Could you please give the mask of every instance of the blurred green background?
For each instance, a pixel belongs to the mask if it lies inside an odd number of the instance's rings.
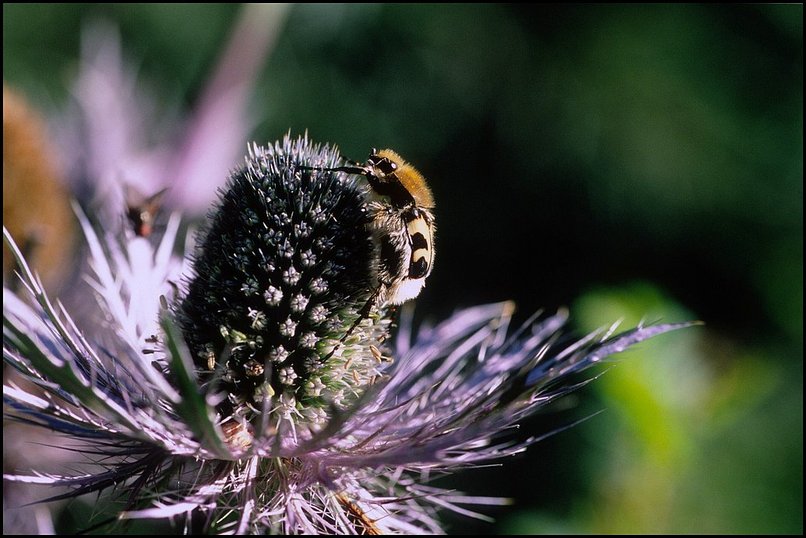
[[[441,319],[460,306],[513,298],[522,318],[540,308],[567,306],[580,333],[622,319],[624,327],[644,321],[702,319],[707,325],[659,337],[622,356],[601,378],[522,427],[522,435],[546,433],[604,409],[584,423],[552,436],[500,466],[468,471],[448,483],[475,495],[512,496],[513,505],[486,510],[495,523],[448,517],[450,532],[507,533],[803,533],[803,5],[371,5],[249,6],[255,21],[278,25],[279,32],[250,95],[251,140],[266,143],[290,131],[338,145],[346,157],[361,161],[372,147],[392,147],[417,166],[430,181],[437,201],[437,261],[416,309],[426,318]],[[3,78],[46,113],[61,108],[76,72],[82,27],[99,17],[119,25],[124,56],[164,105],[192,110],[244,5],[67,5],[3,4]]]

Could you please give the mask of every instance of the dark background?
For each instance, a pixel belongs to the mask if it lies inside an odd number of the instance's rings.
[[[494,467],[468,471],[449,483],[472,494],[513,497],[513,505],[484,511],[495,516],[495,524],[450,517],[450,532],[513,533],[581,532],[590,533],[801,533],[803,529],[803,313],[803,5],[298,5],[285,9],[253,6],[251,16],[277,24],[279,32],[249,94],[250,141],[271,142],[288,131],[338,145],[346,157],[362,161],[373,147],[393,147],[429,179],[437,204],[436,267],[417,305],[418,317],[438,321],[460,307],[509,299],[518,303],[520,320],[539,308],[568,307],[580,333],[622,319],[624,326],[647,321],[705,320],[706,326],[660,337],[629,354],[594,383],[523,426],[523,435],[545,433],[601,410],[605,412],[537,444],[525,454]],[[82,30],[99,18],[119,25],[123,55],[160,105],[183,113],[194,108],[243,5],[3,5],[3,77],[48,117],[63,109],[76,73]],[[58,520],[68,530],[70,516]]]

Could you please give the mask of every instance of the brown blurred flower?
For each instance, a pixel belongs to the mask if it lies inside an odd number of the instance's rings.
[[[69,273],[65,268],[69,261],[73,247],[75,221],[70,204],[70,200],[43,120],[22,95],[3,84],[3,220],[5,225],[19,242],[29,261],[42,278],[46,289],[56,289]],[[12,287],[19,281],[10,277],[15,267],[14,260],[5,244],[3,250],[3,281]]]

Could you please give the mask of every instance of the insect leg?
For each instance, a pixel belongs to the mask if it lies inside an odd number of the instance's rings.
[[[359,323],[368,317],[374,304],[380,294],[381,288],[380,285],[370,297],[360,311],[358,317],[338,343],[324,359],[326,361],[331,358],[336,351],[351,334],[355,330]]]

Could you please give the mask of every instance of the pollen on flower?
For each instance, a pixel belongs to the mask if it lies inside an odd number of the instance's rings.
[[[292,265],[290,268],[283,272],[283,281],[287,284],[291,286],[296,285],[299,281],[300,277],[300,273]]]
[[[282,363],[288,358],[289,354],[282,345],[279,345],[269,351],[268,356],[269,360],[275,363]]]
[[[309,299],[301,294],[296,294],[292,299],[290,305],[291,310],[298,313],[304,311],[307,306]]]
[[[325,320],[328,313],[327,308],[320,304],[315,304],[310,310],[309,315],[312,321],[316,324],[318,324]]]
[[[289,318],[279,325],[279,333],[284,336],[289,337],[295,336],[294,335],[298,324]]]
[[[301,336],[300,341],[300,345],[304,348],[310,349],[314,349],[315,346],[318,340],[317,335],[313,332],[307,332]]]
[[[279,255],[283,257],[288,259],[292,258],[294,253],[294,249],[290,241],[287,238],[279,248],[278,251]],[[289,271],[293,270],[293,265],[292,267]],[[284,273],[284,277],[286,276]]]
[[[272,306],[278,306],[283,296],[283,291],[270,284],[263,295],[266,303]]]
[[[264,365],[261,363],[253,359],[251,359],[244,364],[244,370],[247,376],[254,377],[258,377],[263,375],[264,371]]]
[[[320,277],[313,280],[309,286],[311,291],[316,294],[321,294],[327,292],[327,283],[324,279]]]
[[[292,366],[287,367],[279,369],[279,379],[282,384],[287,385],[293,385],[294,381],[298,377]]]
[[[311,250],[307,250],[300,255],[300,262],[303,267],[309,267],[313,266],[316,262],[316,257]]]

